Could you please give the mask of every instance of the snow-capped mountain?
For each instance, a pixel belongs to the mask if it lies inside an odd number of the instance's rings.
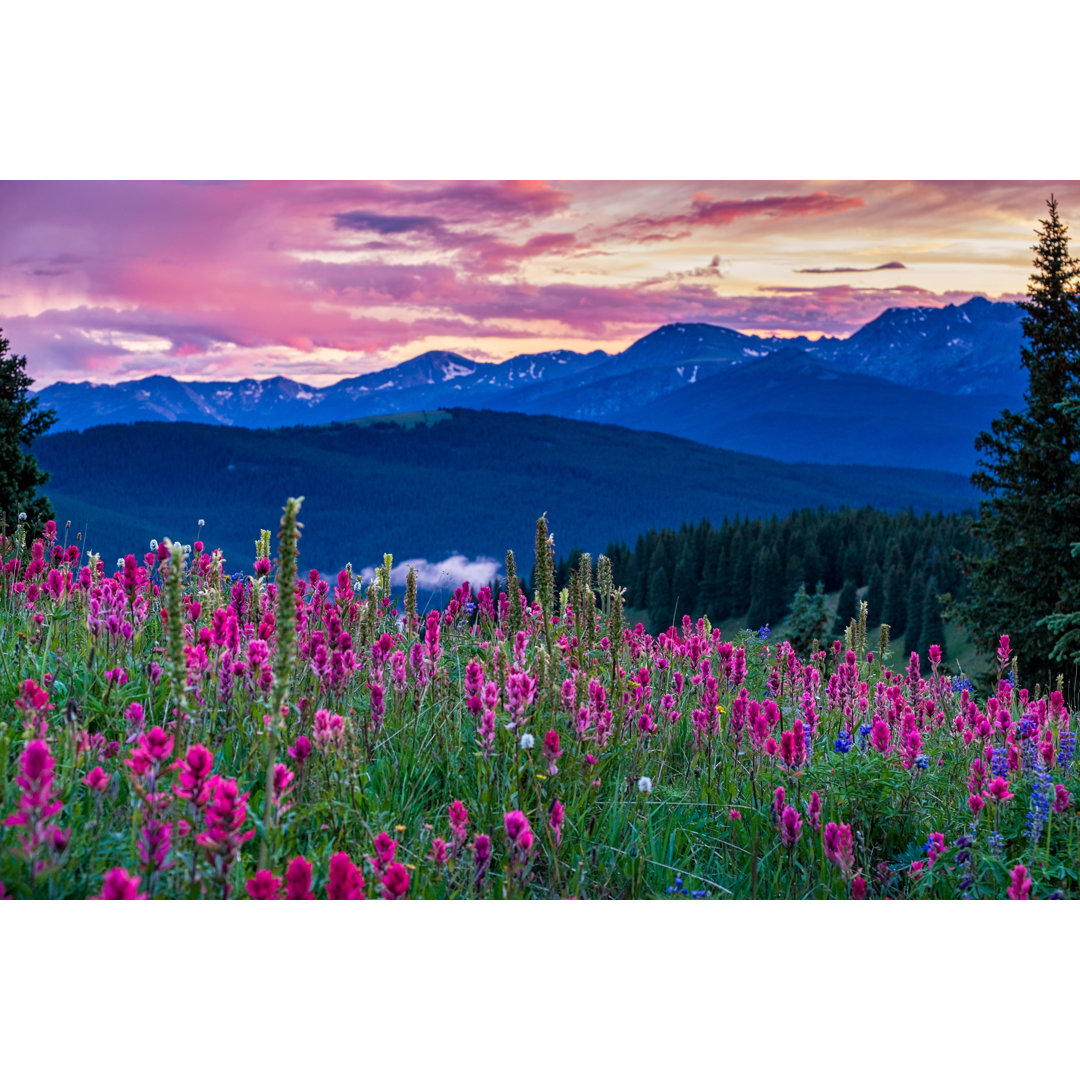
[[[41,403],[58,411],[57,431],[142,420],[188,421],[255,428],[315,424],[444,407],[483,408],[620,423],[633,428],[663,430],[720,446],[743,449],[763,416],[784,427],[783,437],[772,440],[789,460],[844,460],[834,431],[848,425],[850,453],[857,454],[861,433],[911,428],[911,457],[895,463],[967,470],[974,461],[970,446],[975,434],[1004,405],[1017,405],[1027,378],[1019,363],[1022,312],[1016,305],[975,298],[960,306],[890,309],[846,339],[762,338],[707,324],[677,324],[660,327],[620,353],[557,351],[519,355],[499,364],[481,363],[452,352],[430,351],[393,367],[316,388],[281,377],[231,382],[186,382],[159,375],[113,385],[56,383],[40,392]],[[942,432],[936,446],[922,447],[911,426]],[[808,391],[800,400],[796,386]]]

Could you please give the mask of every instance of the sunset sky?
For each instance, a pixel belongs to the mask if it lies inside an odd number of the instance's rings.
[[[710,182],[207,182],[0,182],[0,326],[39,387],[58,380],[107,382],[153,374],[222,379],[284,375],[318,385],[400,362],[428,349],[450,349],[481,361],[559,347],[618,350],[664,322],[708,322],[756,333],[847,335],[888,307],[961,303],[975,295],[1015,300],[1026,288],[1035,228],[1052,189],[1067,223],[1080,222],[1080,182]]]

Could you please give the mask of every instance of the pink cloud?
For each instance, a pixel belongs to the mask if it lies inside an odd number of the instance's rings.
[[[972,268],[1001,265],[1004,250],[1019,268],[1008,291],[1022,289],[1032,229],[1050,185],[1003,182],[800,184],[653,184],[648,183],[448,182],[68,183],[0,182],[0,324],[39,382],[92,374],[103,379],[141,371],[318,372],[325,351],[339,351],[367,369],[430,339],[472,356],[494,351],[493,341],[522,340],[527,351],[569,343],[617,347],[667,321],[703,321],[744,329],[846,334],[891,306],[956,302],[987,291],[973,285],[969,293],[921,275],[918,255],[902,250],[909,285],[889,289],[778,285],[728,272],[728,239],[745,244],[737,270],[752,257],[790,258],[782,273],[806,266],[875,266],[894,256],[890,244],[920,242],[930,263],[943,240],[961,244]],[[1054,185],[1067,215],[1080,207],[1080,185]],[[837,255],[836,237],[850,241],[850,254]],[[655,266],[643,243],[661,245]]]

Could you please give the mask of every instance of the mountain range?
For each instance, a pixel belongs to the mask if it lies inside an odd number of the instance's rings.
[[[257,428],[320,424],[395,413],[466,407],[604,422],[687,437],[720,448],[767,455],[785,461],[899,465],[969,473],[975,462],[973,439],[1005,407],[1018,407],[1027,379],[1019,363],[1022,312],[1016,305],[975,298],[960,306],[890,309],[848,338],[762,338],[707,324],[677,324],[661,327],[619,353],[556,351],[520,355],[498,364],[480,363],[451,352],[429,352],[395,366],[319,388],[284,378],[197,383],[159,375],[110,385],[58,382],[40,391],[40,403],[58,410],[57,432],[149,420]]]
[[[726,516],[783,516],[797,508],[871,505],[888,510],[960,511],[973,507],[977,498],[966,478],[948,473],[898,468],[793,464],[718,449],[668,435],[546,416],[454,409],[318,426],[268,430],[162,422],[104,426],[45,436],[35,442],[35,455],[52,476],[45,488],[62,529],[83,533],[82,544],[112,561],[127,552],[144,553],[151,538],[194,541],[198,518],[207,521],[200,537],[210,546],[222,547],[232,570],[250,570],[259,528],[276,529],[286,496],[303,495],[302,566],[334,572],[350,560],[355,567],[378,565],[384,551],[437,563],[457,553],[501,559],[513,547],[523,568],[531,567],[535,520],[546,510],[562,554],[576,546],[599,554],[613,539],[631,541],[642,532],[707,518],[717,524]]]

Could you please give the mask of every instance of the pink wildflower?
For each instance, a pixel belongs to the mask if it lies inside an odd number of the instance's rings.
[[[446,841],[442,838],[436,836],[432,841],[431,849],[426,857],[430,861],[437,867],[442,867],[447,864],[449,857],[449,848]]]
[[[565,811],[563,805],[556,800],[552,806],[549,817],[549,823],[552,829],[555,847],[559,846],[561,842],[562,829],[565,821]]]
[[[518,810],[514,810],[504,814],[504,825],[509,841],[515,850],[527,851],[532,847],[533,839],[531,827],[525,814]]]
[[[453,848],[455,854],[465,844],[468,833],[468,810],[460,800],[456,800],[450,804],[449,813],[450,830],[453,838]]]
[[[1018,863],[1012,870],[1011,883],[1007,893],[1008,898],[1012,900],[1029,900],[1032,886],[1032,882],[1027,870],[1023,865]]]
[[[311,742],[306,736],[301,735],[296,738],[294,743],[287,748],[287,755],[301,765],[310,757],[312,751]]]
[[[382,873],[393,860],[397,845],[395,841],[385,832],[381,832],[374,838],[374,844],[377,854],[368,861],[376,873]]]
[[[482,886],[485,874],[490,862],[492,851],[490,838],[484,834],[477,834],[474,838],[472,845],[473,852],[474,884],[478,887]]]
[[[784,806],[780,824],[781,841],[788,849],[793,848],[798,841],[802,827],[801,816],[793,806]]]
[[[548,768],[549,774],[553,776],[557,774],[558,770],[556,763],[557,758],[563,753],[559,745],[559,734],[553,729],[548,731],[544,737],[542,748],[543,755],[548,762]]]
[[[312,864],[301,856],[296,856],[290,863],[286,870],[285,876],[286,900],[311,900],[315,897],[311,894]]]
[[[330,858],[328,879],[326,887],[328,900],[364,900],[365,883],[360,869],[353,864],[349,856],[343,852],[337,852]]]
[[[392,862],[381,879],[383,890],[383,899],[394,900],[404,898],[409,889],[410,881],[410,876],[405,866],[398,862]]]
[[[209,780],[212,772],[214,759],[213,754],[200,744],[193,744],[181,762],[179,782],[173,788],[175,794],[201,808],[206,803],[210,796]]]
[[[1067,809],[1071,801],[1071,794],[1065,786],[1059,783],[1055,785],[1055,797],[1052,806],[1053,811],[1057,813],[1062,813]]]
[[[129,875],[123,867],[116,867],[107,871],[104,876],[102,889],[97,898],[105,900],[131,900],[146,899],[146,894],[137,892],[141,877]]]
[[[821,830],[821,814],[822,810],[820,794],[815,790],[811,794],[807,811],[808,821],[812,830],[816,832]]]
[[[255,877],[246,881],[245,886],[247,893],[252,900],[279,900],[282,882],[267,869],[257,871]]]
[[[856,876],[852,881],[851,888],[851,898],[854,900],[865,900],[867,891],[867,883],[864,877],[860,876]]]
[[[736,809],[732,808],[729,811],[729,820],[731,821],[742,820],[742,815],[740,811]]]
[[[823,847],[826,857],[841,869],[843,873],[850,874],[854,866],[853,837],[850,825],[830,822],[825,825],[823,836]]]
[[[158,771],[161,765],[172,753],[174,742],[173,736],[168,734],[160,727],[155,726],[148,732],[139,735],[137,748],[132,751],[132,757],[125,763],[138,777]]]
[[[111,774],[106,773],[100,766],[96,766],[82,778],[82,783],[92,790],[98,793],[104,792],[107,788],[111,779]]]
[[[875,720],[871,735],[871,742],[874,748],[883,754],[887,753],[890,745],[891,735],[891,731],[889,725],[881,718]]]
[[[1014,794],[1009,791],[1009,781],[1003,777],[994,777],[990,782],[988,790],[984,791],[984,796],[994,802],[999,804],[1014,798]]]

